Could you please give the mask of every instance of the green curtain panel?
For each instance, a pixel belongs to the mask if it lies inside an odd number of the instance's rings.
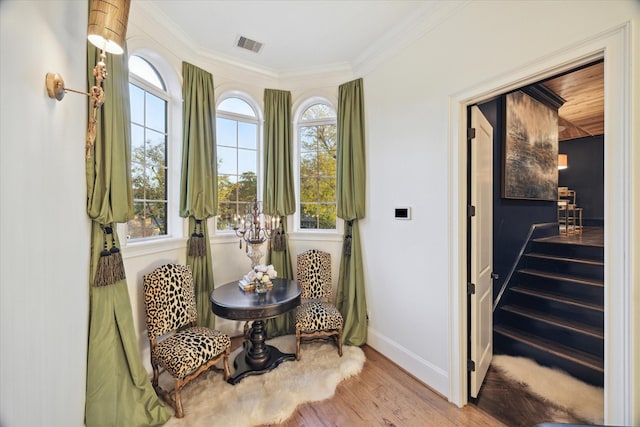
[[[336,304],[344,318],[343,339],[344,343],[359,346],[365,344],[367,339],[367,331],[365,287],[358,220],[365,217],[366,164],[365,159],[365,132],[363,82],[361,78],[339,86],[337,129],[338,134],[337,149],[337,215],[345,221],[344,245],[340,265]]]
[[[189,239],[187,253],[187,262],[192,268],[199,325],[215,329],[215,317],[210,308],[209,296],[214,288],[213,270],[207,223],[207,219],[217,214],[217,183],[215,119],[215,103],[213,79],[211,73],[183,61],[183,141],[181,183],[180,217],[189,217],[189,231],[191,235]]]
[[[97,426],[144,426],[163,425],[171,416],[157,398],[140,357],[126,278],[122,278],[104,286],[95,287],[94,277],[104,259],[101,255],[105,250],[105,242],[110,248],[114,258],[120,246],[115,227],[115,223],[128,221],[133,215],[132,191],[129,165],[130,157],[130,122],[127,56],[126,52],[122,56],[108,55],[107,62],[109,77],[103,84],[105,103],[99,111],[95,144],[90,157],[86,161],[87,197],[87,212],[92,221],[90,268],[90,308],[85,415],[85,423],[88,427]],[[94,85],[93,68],[96,62],[96,48],[88,46],[88,74],[89,86]],[[102,229],[106,226],[113,226],[113,233],[107,237]]]
[[[264,162],[265,168],[263,194],[263,211],[269,215],[281,217],[282,235],[276,251],[273,244],[267,254],[267,263],[273,264],[280,277],[293,279],[293,274],[287,236],[287,215],[294,214],[296,206],[293,175],[293,167],[291,102],[291,92],[265,88],[264,95],[265,116],[264,137]],[[293,333],[294,329],[293,313],[289,312],[270,320],[266,321],[266,330],[269,337]]]

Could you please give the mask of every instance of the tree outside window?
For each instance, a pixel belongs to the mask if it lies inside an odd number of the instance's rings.
[[[301,117],[299,128],[300,160],[300,229],[336,230],[336,114],[333,108],[325,104],[318,103],[311,106],[304,111]]]

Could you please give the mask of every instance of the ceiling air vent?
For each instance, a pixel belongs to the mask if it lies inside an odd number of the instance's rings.
[[[262,43],[256,41],[243,36],[239,36],[237,43],[238,47],[246,49],[256,53],[259,53],[263,45]]]

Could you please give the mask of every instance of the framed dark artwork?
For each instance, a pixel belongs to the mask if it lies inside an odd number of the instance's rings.
[[[558,116],[557,109],[552,108],[521,91],[517,91],[506,95],[505,120],[505,138],[502,197],[512,199],[547,200],[552,201],[557,200],[558,175],[557,166],[558,142]]]

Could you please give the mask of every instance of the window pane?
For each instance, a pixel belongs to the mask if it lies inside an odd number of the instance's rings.
[[[318,172],[318,157],[317,152],[313,151],[311,152],[301,153],[300,168],[300,173],[301,177],[309,176],[312,175],[316,175]]]
[[[144,90],[133,84],[129,84],[130,94],[131,121],[134,123],[143,124],[144,122]]]
[[[246,148],[256,150],[257,148],[257,125],[253,123],[238,122],[238,148]]]
[[[163,82],[159,75],[155,69],[149,62],[138,56],[133,55],[129,59],[128,64],[129,68],[129,72],[133,74],[162,90],[165,91],[165,87]]]
[[[301,202],[313,202],[318,201],[319,197],[319,190],[318,179],[314,177],[308,178],[303,178],[300,179],[301,183],[300,198]]]
[[[144,199],[145,190],[146,186],[146,178],[144,172],[144,166],[138,163],[132,162],[131,167],[132,186],[133,192],[133,198],[141,200]]]
[[[141,161],[144,157],[144,127],[136,124],[131,124],[131,159],[137,161]]]
[[[227,98],[218,105],[217,111],[224,111],[232,113],[240,114],[252,117],[256,117],[255,111],[253,109],[247,102],[241,99],[237,98]]]
[[[315,204],[309,204],[301,203],[300,226],[301,229],[313,229],[317,228],[317,210]]]
[[[145,170],[147,181],[147,186],[145,194],[145,200],[154,200],[163,201],[167,200],[166,183],[166,170],[164,167],[152,166],[148,166]]]
[[[145,157],[148,164],[162,165],[162,166],[166,165],[166,138],[165,134],[149,130],[147,131],[146,150]]]
[[[238,188],[238,200],[245,202],[251,202],[256,199],[257,191],[257,177],[255,172],[245,172],[239,177]]]
[[[216,121],[217,126],[216,131],[216,142],[218,146],[222,145],[224,146],[235,147],[237,146],[236,137],[237,121],[223,118],[217,118]]]
[[[234,148],[224,147],[218,146],[217,149],[218,171],[219,174],[236,175],[237,173],[237,150]]]
[[[165,132],[166,126],[166,101],[154,95],[147,92],[146,95],[146,125],[147,127],[158,131]]]
[[[318,178],[318,196],[317,201],[323,203],[335,203],[336,199],[336,178]]]
[[[336,208],[335,204],[321,204],[317,206],[318,218],[318,223],[317,227],[320,229],[336,229]]]
[[[235,175],[231,176],[227,175],[222,175],[218,174],[218,198],[219,202],[236,201],[237,195],[237,180]]]
[[[148,202],[146,204],[148,220],[147,223],[147,232],[151,233],[144,237],[162,235],[167,233],[167,229],[166,225],[167,221],[167,204],[162,202]]]
[[[239,149],[238,152],[238,170],[239,174],[243,174],[247,172],[255,172],[257,169],[257,160],[256,156],[258,151],[251,150],[247,150]]]
[[[330,118],[335,118],[336,114],[334,110],[330,107],[324,104],[316,104],[306,109],[302,116],[302,120],[312,120]]]
[[[226,230],[228,231],[233,230],[233,226],[234,224],[233,219],[236,214],[236,203],[220,203],[218,210],[217,230]]]

